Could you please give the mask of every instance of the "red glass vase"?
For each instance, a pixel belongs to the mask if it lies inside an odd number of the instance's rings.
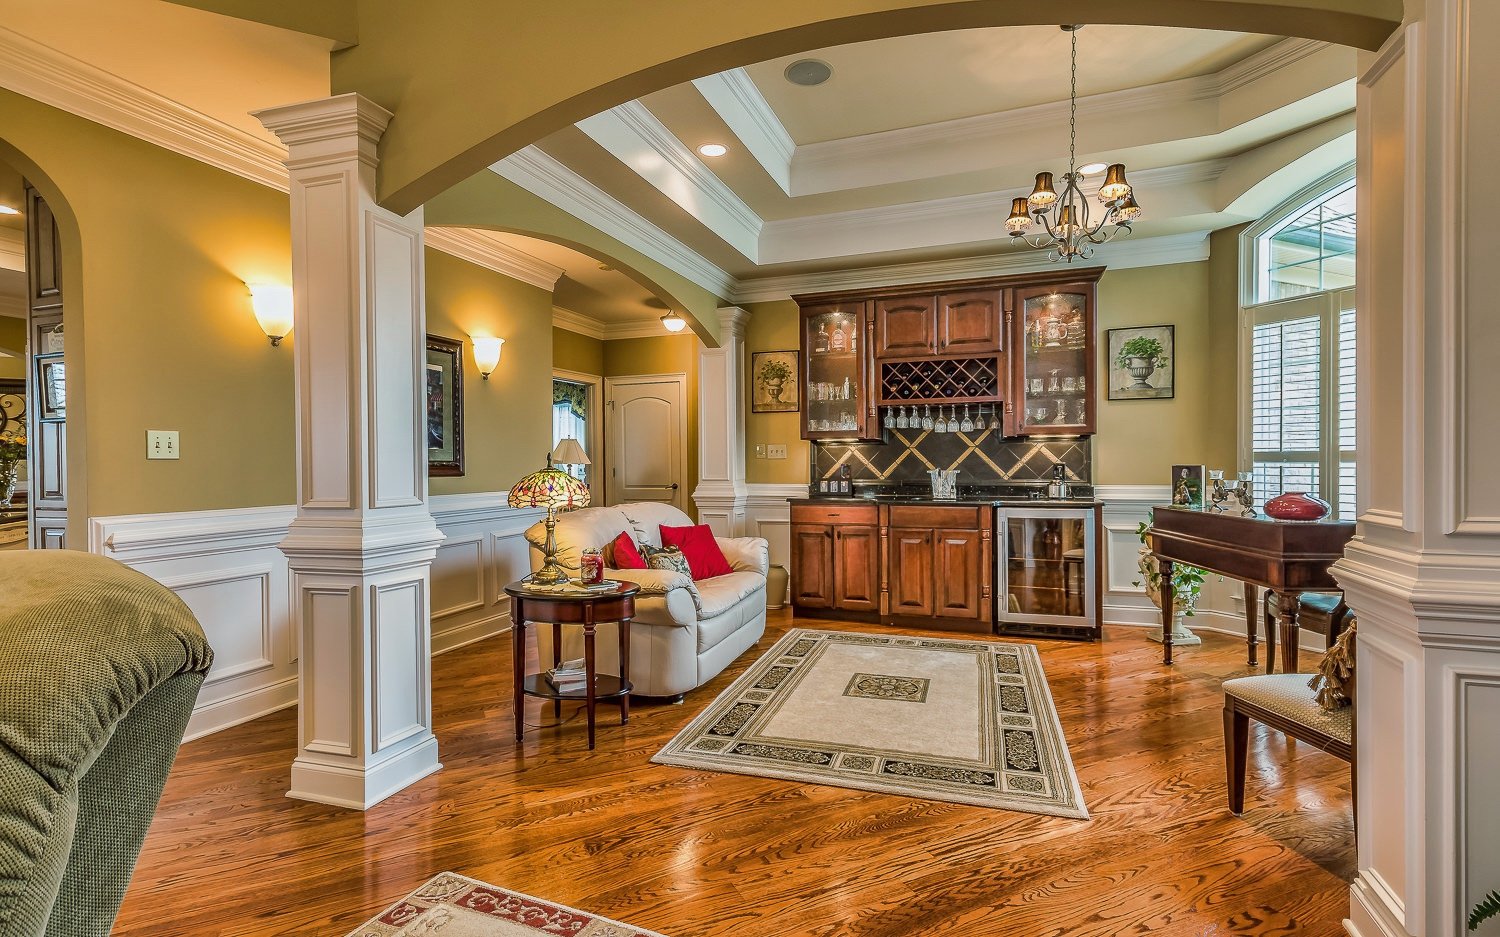
[[[1269,517],[1282,520],[1316,521],[1328,516],[1331,508],[1328,502],[1304,492],[1287,492],[1268,500],[1264,506],[1264,513]]]

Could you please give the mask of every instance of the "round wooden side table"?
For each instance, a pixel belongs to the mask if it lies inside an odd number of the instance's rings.
[[[526,696],[554,700],[554,712],[560,712],[562,700],[583,700],[586,705],[589,750],[595,747],[595,705],[602,700],[619,700],[622,725],[628,724],[629,714],[629,627],[639,586],[631,582],[619,581],[614,590],[585,593],[540,592],[531,590],[528,583],[519,580],[506,586],[505,591],[511,598],[514,670],[514,699],[516,740],[522,740],[524,727],[524,700]],[[562,625],[582,625],[585,651],[586,684],[583,690],[559,691],[548,682],[545,673],[525,674],[527,623],[551,623],[553,628],[553,667],[561,661]],[[599,622],[618,622],[620,676],[596,675],[595,634]]]

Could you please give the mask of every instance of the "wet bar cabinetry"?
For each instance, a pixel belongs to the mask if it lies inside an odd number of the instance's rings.
[[[992,508],[987,504],[862,503],[857,499],[818,499],[791,503],[792,587],[794,614],[908,625],[974,633],[989,633],[992,628]]]
[[[996,415],[1004,436],[1092,434],[1095,426],[1096,373],[1095,292],[1103,267],[1084,270],[1050,270],[1043,273],[793,297],[801,307],[802,436],[810,440],[882,441],[886,413],[920,406],[959,405]]]

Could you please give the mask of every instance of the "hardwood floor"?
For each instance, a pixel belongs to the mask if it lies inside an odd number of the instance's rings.
[[[681,706],[635,705],[625,728],[613,709],[601,709],[597,750],[587,752],[582,717],[567,708],[560,728],[530,729],[518,748],[511,730],[509,636],[495,637],[433,660],[434,710],[444,769],[362,815],[284,797],[295,746],[295,710],[288,710],[183,746],[114,932],[119,935],[344,934],[437,872],[449,870],[679,937],[927,934],[1095,937],[1126,935],[1339,935],[1355,863],[1346,764],[1256,726],[1244,816],[1227,813],[1219,682],[1247,672],[1243,642],[1212,634],[1163,669],[1158,646],[1133,629],[1109,628],[1102,644],[1037,641],[1092,819],[1086,822],[650,764],[648,758],[758,655],[754,650]],[[775,611],[762,650],[793,623]],[[797,620],[796,625],[857,630],[879,628]],[[528,721],[552,721],[536,701],[528,701]]]

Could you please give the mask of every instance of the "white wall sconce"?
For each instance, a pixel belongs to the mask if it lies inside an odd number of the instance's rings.
[[[283,338],[293,329],[293,300],[291,287],[279,284],[257,283],[247,285],[251,295],[254,314],[260,326],[269,339],[272,346],[279,346]]]
[[[501,358],[504,339],[495,337],[474,335],[471,339],[474,349],[475,362],[482,375],[482,379],[487,380],[492,372],[496,369]]]
[[[670,332],[674,333],[681,332],[687,325],[687,321],[680,317],[676,311],[672,310],[665,315],[661,317],[660,321],[665,328]]]

